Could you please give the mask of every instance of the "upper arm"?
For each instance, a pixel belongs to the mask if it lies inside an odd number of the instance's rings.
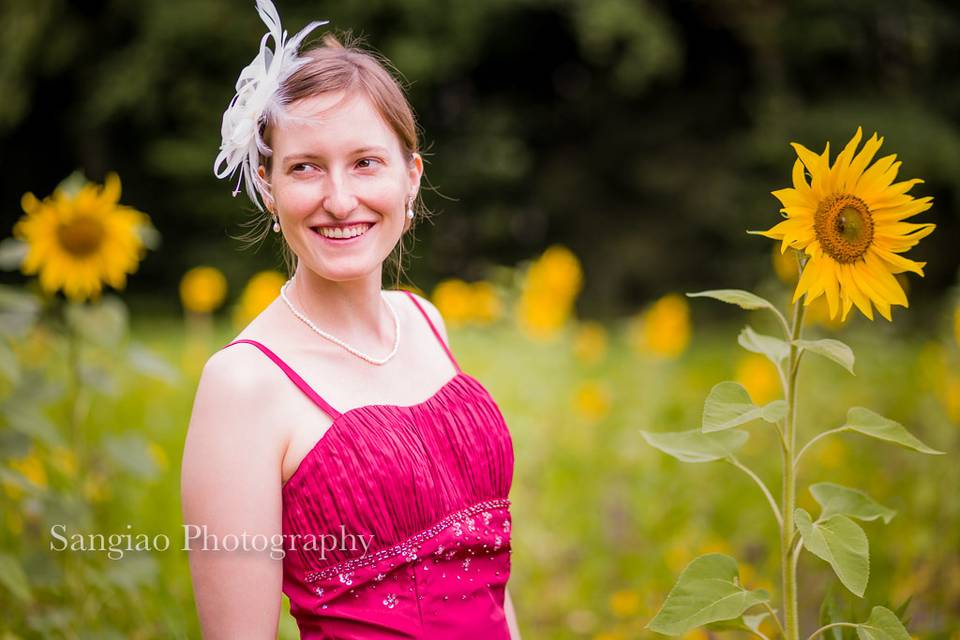
[[[184,446],[181,475],[181,492],[185,538],[197,607],[204,638],[276,638],[281,603],[282,560],[269,557],[273,548],[281,538],[281,477],[282,443],[276,435],[275,425],[264,424],[264,411],[256,409],[268,389],[251,373],[250,354],[241,353],[242,346],[216,352],[205,364],[197,391]],[[232,551],[224,549],[235,544],[240,546]]]

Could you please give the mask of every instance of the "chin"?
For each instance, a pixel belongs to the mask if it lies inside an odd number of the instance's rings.
[[[361,257],[352,260],[345,258],[333,261],[321,260],[319,264],[303,263],[308,268],[318,276],[327,280],[338,282],[345,282],[365,279],[375,275],[380,272],[383,262]]]

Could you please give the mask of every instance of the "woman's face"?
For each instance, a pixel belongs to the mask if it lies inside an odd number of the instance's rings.
[[[421,156],[407,157],[397,136],[384,121],[366,96],[359,92],[348,96],[338,105],[344,93],[330,93],[303,99],[289,106],[288,112],[297,117],[310,117],[309,121],[283,121],[272,130],[272,171],[269,179],[273,201],[266,202],[277,214],[286,241],[298,257],[300,265],[329,280],[346,281],[381,273],[382,264],[392,251],[408,224],[406,212],[411,197],[417,193],[423,166]]]

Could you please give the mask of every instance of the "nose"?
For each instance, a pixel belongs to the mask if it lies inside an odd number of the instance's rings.
[[[357,207],[358,201],[351,186],[348,178],[337,172],[330,172],[324,186],[324,195],[321,202],[323,209],[335,217],[342,218],[347,216]]]

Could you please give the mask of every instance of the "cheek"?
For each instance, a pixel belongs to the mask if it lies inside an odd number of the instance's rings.
[[[395,179],[388,180],[372,180],[359,188],[357,193],[362,205],[374,210],[384,216],[396,216],[401,213],[404,205],[404,191]]]
[[[307,185],[302,183],[289,183],[282,186],[282,192],[278,199],[280,208],[286,217],[292,217],[297,218],[309,215],[319,207],[320,203],[320,196],[315,188],[311,188]]]

